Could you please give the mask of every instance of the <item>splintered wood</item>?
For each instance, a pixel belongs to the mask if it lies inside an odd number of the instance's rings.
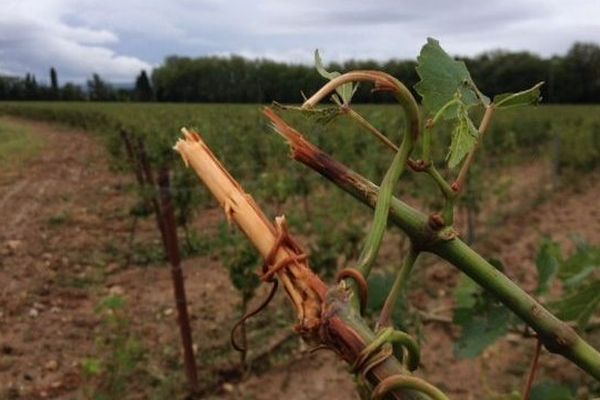
[[[185,163],[195,171],[223,208],[228,221],[236,223],[264,258],[270,257],[273,265],[286,265],[274,272],[285,288],[297,311],[299,323],[296,327],[302,334],[315,334],[321,322],[321,308],[325,298],[327,287],[310,269],[306,260],[300,257],[299,249],[286,243],[277,243],[278,232],[252,198],[227,171],[211,151],[198,133],[182,128],[183,138],[178,140],[174,148],[182,157]],[[277,217],[277,226],[285,226],[285,218]],[[285,262],[290,258],[294,258],[293,262]]]

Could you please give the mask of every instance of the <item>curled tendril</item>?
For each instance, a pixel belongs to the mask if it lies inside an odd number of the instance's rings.
[[[353,365],[353,371],[360,372],[365,376],[367,371],[383,361],[392,354],[392,346],[384,346],[390,344],[400,346],[407,353],[402,358],[406,368],[410,371],[416,370],[420,362],[420,351],[417,342],[409,335],[404,332],[388,327],[379,331],[376,338],[364,348],[358,356]],[[382,358],[382,353],[388,354]]]
[[[389,209],[394,188],[404,171],[415,142],[419,135],[421,127],[420,113],[416,102],[410,91],[400,82],[391,75],[377,71],[354,71],[333,78],[310,98],[305,101],[302,108],[312,108],[328,95],[339,87],[350,82],[367,81],[373,82],[378,90],[392,91],[407,117],[407,130],[393,160],[382,181],[374,212],[373,223],[366,238],[355,268],[361,273],[363,277],[367,277],[379,251],[387,224]]]
[[[349,278],[353,279],[356,284],[357,284],[360,303],[360,311],[361,315],[365,312],[367,304],[368,294],[368,284],[364,276],[358,269],[354,268],[344,268],[337,273],[336,281],[338,283],[344,279]]]
[[[385,379],[376,386],[372,393],[372,400],[383,400],[386,394],[395,389],[407,389],[416,391],[424,394],[434,400],[450,400],[447,396],[436,387],[420,378],[412,376],[402,375],[394,375]]]
[[[236,341],[236,333],[239,327],[243,325],[245,321],[261,312],[270,302],[276,293],[278,286],[278,282],[275,278],[276,273],[293,263],[297,263],[307,260],[308,254],[302,252],[300,247],[289,235],[285,219],[277,219],[275,226],[276,226],[277,234],[275,241],[264,261],[262,268],[261,281],[273,284],[268,296],[258,307],[242,316],[233,327],[230,334],[230,341],[234,349],[243,353],[247,353],[247,348]],[[275,256],[282,246],[287,246],[294,254],[274,263]]]

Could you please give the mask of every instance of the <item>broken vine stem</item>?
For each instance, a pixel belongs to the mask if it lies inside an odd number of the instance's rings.
[[[378,352],[380,347],[374,349],[368,346],[376,340],[376,335],[352,305],[350,300],[353,296],[348,286],[343,282],[330,288],[317,276],[311,270],[305,258],[288,264],[274,272],[283,284],[296,310],[298,317],[298,323],[295,328],[309,343],[326,346],[334,351],[350,365],[362,364],[366,367],[358,370],[373,387],[378,388],[380,393],[386,393],[397,399],[414,399],[415,391],[427,392],[431,386],[418,378],[411,376],[410,385],[398,385],[398,381],[390,378],[409,374],[405,367],[390,353]],[[236,223],[254,245],[264,258],[269,258],[275,245],[274,262],[278,263],[294,256],[295,249],[284,243],[277,247],[277,233],[275,228],[251,197],[243,191],[241,187],[220,163],[199,135],[184,129],[184,138],[179,140],[173,148],[180,153],[186,165],[192,167],[223,208],[228,220]],[[384,354],[376,362],[372,361],[373,352]],[[284,217],[278,217],[276,221],[281,222]]]
[[[401,229],[421,251],[434,253],[455,266],[492,294],[518,316],[537,333],[542,343],[550,352],[560,354],[571,361],[596,379],[600,381],[600,353],[578,335],[572,327],[557,318],[506,276],[461,240],[451,226],[441,226],[437,230],[428,223],[428,217],[421,212],[392,196],[390,204],[389,220]],[[297,131],[288,125],[271,110],[267,109],[264,114],[272,120],[278,133],[287,140],[292,152],[292,157],[320,174],[360,201],[372,208],[376,206],[380,190],[378,186],[334,159],[311,143]]]

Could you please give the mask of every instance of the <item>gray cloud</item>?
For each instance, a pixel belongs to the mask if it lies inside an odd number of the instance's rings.
[[[132,55],[117,54],[110,48],[120,41],[116,33],[107,29],[84,26],[69,25],[62,20],[62,16],[69,8],[69,1],[50,1],[12,0],[3,5],[3,12],[0,16],[0,48],[2,55],[0,62],[0,72],[21,75],[27,72],[35,74],[42,80],[46,79],[50,66],[56,67],[62,75],[73,80],[81,81],[96,72],[114,81],[128,81],[142,69],[152,68],[150,64]]]
[[[436,0],[386,0],[367,3],[363,0],[307,0],[300,2],[261,0],[250,2],[239,0],[222,1],[218,0],[132,0],[128,1],[106,0],[8,0],[0,17],[0,70],[21,74],[27,71],[40,73],[55,64],[61,76],[81,80],[95,71],[113,80],[131,80],[139,70],[161,62],[166,55],[177,54],[193,56],[239,54],[251,57],[268,57],[276,60],[311,63],[313,48],[321,48],[326,61],[350,58],[414,58],[428,35],[436,37],[451,54],[473,55],[490,49],[529,50],[546,56],[565,52],[574,41],[600,41],[600,1],[571,0],[567,3],[561,0],[466,0],[453,2]]]

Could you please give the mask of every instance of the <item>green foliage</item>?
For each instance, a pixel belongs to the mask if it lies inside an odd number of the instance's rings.
[[[600,266],[600,246],[593,246],[578,238],[574,238],[576,245],[576,251],[568,258],[563,257],[559,244],[545,237],[542,242],[536,260],[538,271],[538,293],[542,294],[547,292],[556,276],[562,281],[564,293],[561,298],[550,302],[549,307],[554,310],[559,318],[568,321],[575,321],[581,329],[585,328],[589,320],[600,304],[600,277],[598,273]]]
[[[557,317],[567,321],[576,321],[580,329],[584,329],[589,320],[600,304],[600,281],[593,281],[584,285],[576,291],[571,291],[566,296],[559,300],[550,304],[551,309],[554,309]]]
[[[536,265],[538,273],[538,285],[536,291],[539,295],[547,293],[554,278],[560,266],[559,260],[561,259],[561,253],[560,246],[555,242],[545,237],[542,242],[536,258]]]
[[[256,288],[261,284],[257,271],[260,267],[261,263],[260,255],[248,240],[241,240],[238,234],[234,234],[232,230],[229,246],[223,250],[224,263],[228,269],[231,282],[240,293],[244,302],[249,301],[254,295]]]
[[[584,240],[576,236],[572,238],[576,245],[576,252],[568,258],[562,261],[559,273],[559,277],[567,287],[574,287],[583,284],[588,276],[600,267],[600,246],[592,246]]]
[[[102,368],[102,364],[100,360],[95,358],[87,358],[82,361],[81,365],[83,372],[86,377],[92,377],[100,375]]]
[[[334,228],[328,223],[320,223],[316,221],[312,230],[315,232],[316,240],[310,245],[311,262],[311,266],[313,270],[326,278],[332,278],[339,266],[338,261],[342,255],[348,260],[354,260],[358,255],[363,236],[362,228],[350,218],[345,220],[341,220]]]
[[[6,169],[12,166],[17,166],[28,160],[39,152],[44,145],[42,140],[33,138],[30,131],[20,124],[16,124],[10,121],[4,120],[0,120],[0,167]]]
[[[374,316],[381,310],[391,289],[395,278],[394,274],[387,272],[374,272],[368,276],[368,288],[367,315]],[[418,325],[417,315],[410,312],[409,303],[406,296],[406,292],[402,292],[399,297],[393,313],[391,317],[395,327],[401,330],[407,330],[410,325]]]
[[[337,95],[332,96],[335,102],[339,105],[346,105],[350,104],[352,98],[358,87],[358,84],[346,83],[336,88]],[[328,72],[324,67],[320,56],[318,50],[315,50],[314,56],[315,60],[315,66],[319,74],[323,77],[329,80],[333,80],[341,75],[341,73],[336,71]]]
[[[581,329],[585,329],[591,317],[600,305],[600,276],[598,272],[600,265],[600,246],[592,246],[583,240],[575,238],[576,250],[569,258],[563,258],[559,243],[545,237],[541,243],[536,258],[536,265],[538,273],[538,284],[536,290],[537,295],[549,295],[550,290],[557,277],[561,280],[565,292],[561,298],[550,301],[548,305],[555,313],[557,317],[567,321],[575,321]],[[509,310],[496,302],[470,279],[461,275],[461,279],[454,293],[456,304],[454,315],[454,322],[462,327],[462,333],[455,349],[458,357],[473,357],[481,353],[483,349],[505,335],[512,324],[516,322]],[[495,263],[500,270],[502,270],[501,264]]]
[[[137,265],[154,265],[163,263],[166,259],[166,255],[163,248],[162,244],[151,242],[143,242],[139,243],[134,243],[132,247],[131,262]]]
[[[551,382],[542,382],[535,385],[532,389],[530,396],[530,400],[574,400],[575,398],[570,388],[566,386],[557,383]]]
[[[518,107],[528,105],[537,105],[541,100],[541,91],[540,89],[544,82],[540,82],[529,89],[516,93],[506,93],[495,96],[493,100],[494,106],[499,109],[504,108]]]
[[[124,398],[124,394],[128,392],[128,387],[136,383],[133,377],[142,373],[142,362],[144,358],[145,350],[131,328],[129,318],[127,314],[127,302],[122,296],[107,296],[97,305],[96,312],[101,318],[101,327],[96,336],[96,351],[94,356],[85,358],[82,362],[82,368],[85,379],[84,392],[87,398],[102,399]]]
[[[68,224],[72,221],[72,217],[69,211],[61,211],[49,217],[47,222],[49,227],[54,228],[55,228]]]
[[[415,86],[416,91],[421,95],[426,112],[436,120],[440,118],[454,121],[455,125],[452,132],[451,144],[446,158],[450,168],[455,168],[475,146],[478,138],[478,131],[471,120],[469,114],[469,109],[476,105],[489,103],[489,99],[479,92],[468,71],[464,62],[455,60],[446,53],[440,46],[437,40],[429,38],[427,44],[424,45],[418,58],[417,72],[421,79]]]
[[[475,282],[465,275],[462,275],[454,293],[456,305],[454,312],[453,322],[462,328],[461,336],[455,344],[455,355],[460,358],[470,358],[475,357],[482,353],[485,348],[492,344],[507,333],[514,320],[514,316],[508,308],[498,302],[487,292],[482,290]],[[492,264],[502,271],[502,266],[499,261],[493,260]]]
[[[421,79],[415,86],[416,91],[421,95],[423,104],[428,114],[434,115],[451,101],[457,99],[456,103],[446,109],[443,116],[448,119],[454,119],[459,114],[458,110],[461,104],[468,109],[470,107],[480,103],[476,89],[464,62],[455,60],[442,49],[437,40],[429,38],[427,44],[423,46],[420,54],[417,59],[418,63],[416,70]]]
[[[449,151],[447,157],[448,166],[451,168],[455,168],[476,145],[479,135],[478,131],[471,120],[465,107],[458,107],[458,120],[454,128],[452,135],[452,139]]]

